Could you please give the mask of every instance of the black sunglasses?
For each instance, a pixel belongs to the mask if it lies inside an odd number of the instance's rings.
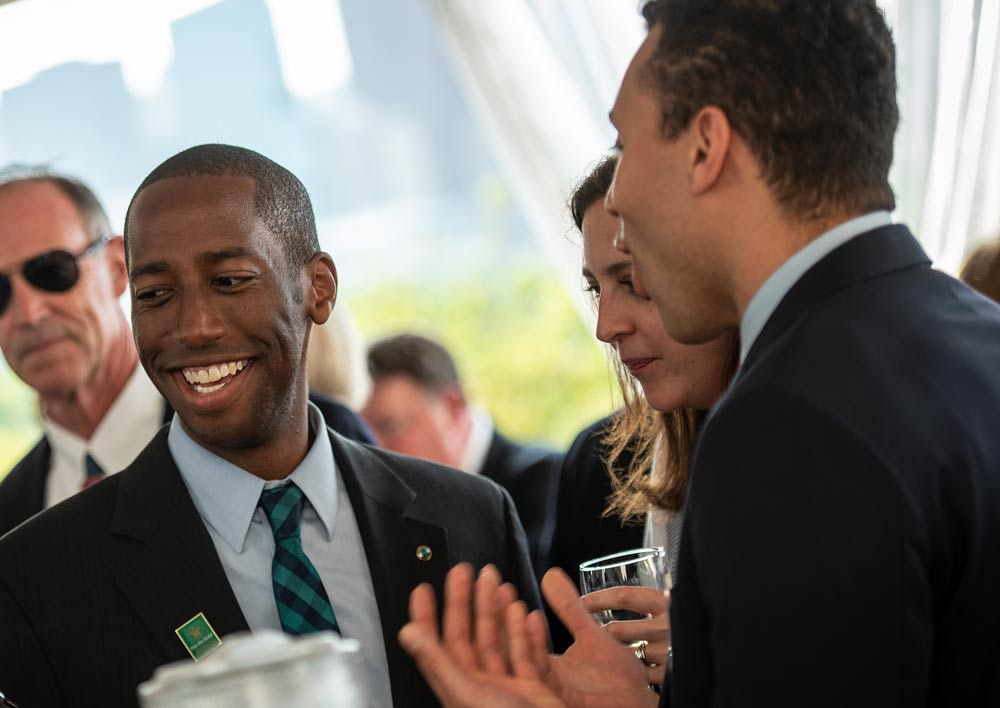
[[[42,253],[27,260],[19,268],[25,280],[34,287],[47,292],[64,292],[73,288],[78,281],[80,273],[78,259],[96,252],[111,239],[106,235],[97,239],[76,255],[64,250],[54,250]],[[0,316],[4,313],[11,300],[12,294],[11,272],[18,271],[17,266],[8,273],[0,273]]]

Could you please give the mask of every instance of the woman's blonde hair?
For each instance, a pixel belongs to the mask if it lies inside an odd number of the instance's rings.
[[[1000,302],[1000,240],[994,240],[982,244],[975,249],[962,267],[960,275],[961,280],[981,293],[997,302]]]
[[[366,402],[371,386],[367,365],[367,354],[364,341],[352,317],[343,304],[339,303],[324,326],[313,326],[307,356],[307,375],[310,389],[339,401],[353,410],[359,410]]]
[[[640,522],[650,505],[671,511],[680,510],[683,505],[697,434],[707,414],[705,410],[683,409],[667,412],[656,411],[647,402],[639,384],[616,356],[611,357],[624,402],[623,410],[616,416],[605,438],[607,452],[605,460],[612,483],[613,491],[604,514],[619,516],[623,522]],[[720,372],[720,390],[724,390],[736,369],[738,348],[735,335],[731,335],[730,353]],[[621,469],[617,462],[627,450],[632,453],[631,462]]]

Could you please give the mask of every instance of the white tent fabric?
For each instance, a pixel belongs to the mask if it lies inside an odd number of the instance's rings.
[[[967,0],[946,0],[937,4],[937,18],[925,12],[926,26],[916,28],[923,36],[901,39],[909,53],[934,52],[938,57],[936,74],[921,77],[936,89],[937,97],[930,139],[931,157],[926,174],[926,187],[919,226],[924,244],[940,268],[949,272],[957,272],[968,249],[984,239],[1000,235],[1000,181],[996,167],[1000,159],[1000,53],[997,46],[1000,33],[1000,2]],[[919,3],[904,3],[902,9],[912,6],[915,12]],[[908,141],[901,146],[904,152],[912,141]],[[918,108],[904,104],[904,110]]]
[[[567,66],[565,45],[560,49],[547,34],[538,11],[524,0],[506,0],[501,3],[484,3],[477,0],[431,0],[469,102],[508,177],[512,192],[517,196],[541,244],[587,317],[591,316],[592,307],[582,296],[580,273],[580,250],[574,239],[566,237],[572,230],[565,203],[573,186],[609,147],[614,138],[607,121],[590,94],[591,86],[580,82]],[[571,13],[555,13],[562,17],[573,16],[575,36],[598,37],[598,16],[590,11],[597,3],[575,3]],[[599,69],[607,89],[617,89],[618,78],[632,48],[620,53],[621,71],[611,71],[603,59],[600,45],[584,65]],[[636,47],[642,38],[637,30],[633,39]],[[553,2],[545,4],[550,11],[558,10]]]
[[[580,283],[574,268],[565,268],[565,227],[560,228],[565,194],[605,147],[599,136],[609,134],[605,115],[624,69],[644,31],[634,3],[602,0],[507,0],[502,3],[483,3],[472,0],[431,0],[469,97],[538,233],[574,288]],[[895,218],[914,229],[938,267],[955,273],[968,249],[983,239],[1000,235],[1000,69],[1000,3],[993,0],[880,0],[897,40],[901,122],[896,144],[896,159],[891,178],[899,201]]]

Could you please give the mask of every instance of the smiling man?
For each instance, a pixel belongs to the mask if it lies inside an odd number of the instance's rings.
[[[141,364],[177,414],[125,471],[16,529],[0,542],[0,688],[23,706],[135,706],[135,689],[158,665],[200,654],[183,637],[192,621],[220,637],[239,630],[280,629],[294,634],[329,629],[360,640],[366,670],[360,678],[375,706],[432,706],[433,697],[394,637],[406,619],[408,591],[422,581],[441,588],[445,571],[458,561],[497,565],[534,604],[538,600],[523,533],[508,495],[492,482],[354,443],[328,430],[308,398],[305,361],[311,325],[324,323],[336,302],[337,274],[331,257],[319,250],[312,208],[303,185],[290,172],[252,150],[206,144],[178,154],[155,169],[136,192],[126,220],[126,251],[131,282],[133,327]]]
[[[91,189],[78,179],[39,167],[12,165],[0,170],[0,348],[10,368],[38,394],[44,435],[0,482],[0,535],[38,513],[127,466],[172,414],[139,364],[127,319],[119,301],[127,286],[123,239],[113,234],[107,214]],[[329,426],[351,438],[372,443],[372,437],[360,419],[345,407],[318,395],[311,395]]]

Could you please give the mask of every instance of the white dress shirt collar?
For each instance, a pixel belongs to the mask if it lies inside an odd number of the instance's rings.
[[[236,553],[242,553],[253,516],[265,485],[264,480],[212,453],[194,441],[186,432],[176,413],[169,428],[168,445],[185,484],[201,517],[215,530]],[[335,525],[337,502],[336,469],[331,445],[320,410],[309,403],[309,427],[316,432],[313,443],[303,460],[285,480],[296,482],[321,522],[326,541],[331,540]]]
[[[477,474],[481,473],[490,447],[492,443],[494,428],[491,416],[483,409],[473,408],[469,411],[471,423],[469,435],[463,453],[460,469],[468,473]]]
[[[84,481],[84,457],[88,452],[109,476],[128,466],[152,438],[162,425],[164,401],[140,365],[136,365],[135,370],[98,425],[90,439],[86,440],[53,421],[43,417],[44,432],[52,451],[46,494],[46,507],[51,506],[79,491]]]
[[[783,298],[806,272],[835,249],[852,239],[866,232],[893,223],[888,211],[876,211],[846,221],[818,236],[784,262],[764,283],[752,298],[742,319],[740,330],[741,341],[740,362],[744,361],[753,344]]]

